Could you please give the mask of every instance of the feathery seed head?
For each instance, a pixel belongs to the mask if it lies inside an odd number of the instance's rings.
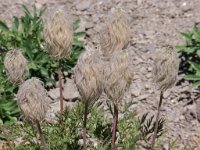
[[[173,48],[174,47],[168,46],[163,52],[159,53],[158,54],[156,57],[153,70],[152,72],[153,74],[153,80],[156,84],[158,88],[162,91],[165,91],[170,88],[175,84],[177,78],[179,66],[179,59],[177,53]]]
[[[122,99],[127,88],[129,88],[131,81],[133,77],[133,73],[131,69],[131,63],[130,58],[128,54],[128,51],[116,51],[111,58],[109,63],[105,66],[104,75],[104,80],[105,78],[104,85],[104,90],[109,99],[111,99],[114,103],[114,104],[118,105]]]
[[[21,110],[27,119],[31,120],[32,121],[37,121],[35,120],[42,121],[45,117],[48,106],[48,103],[50,100],[48,96],[47,92],[43,85],[43,82],[38,79],[33,77],[33,78],[27,80],[20,86],[17,94],[18,104]]]
[[[113,51],[121,50],[126,48],[129,42],[130,34],[129,27],[127,22],[119,11],[118,10],[115,14],[115,20],[109,24],[107,26],[106,30],[100,34],[100,42],[102,53],[105,55],[103,56],[109,57],[115,52]]]
[[[62,59],[70,56],[73,39],[73,30],[70,24],[61,11],[57,11],[53,18],[46,24],[44,31],[44,38],[47,45],[47,49],[50,55],[51,55],[57,59]]]
[[[91,50],[86,50],[80,57],[75,68],[75,81],[80,94],[82,98],[83,102],[87,103],[92,104],[99,98],[102,92],[102,72],[101,74],[102,68],[102,63],[99,57],[98,56],[96,51],[89,49]]]
[[[5,54],[4,64],[6,72],[6,74],[8,78],[8,80],[12,82],[14,84],[18,84],[23,82],[28,75],[28,63],[26,59],[23,55],[21,51],[22,50],[17,49],[13,49],[13,50],[8,51],[6,55]]]

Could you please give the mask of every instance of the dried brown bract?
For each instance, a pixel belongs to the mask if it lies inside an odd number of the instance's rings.
[[[99,98],[102,92],[102,72],[101,74],[102,69],[102,65],[101,60],[96,53],[97,53],[96,51],[88,50],[84,52],[80,57],[75,68],[75,81],[78,89],[83,101],[86,103],[92,103]]]
[[[50,101],[46,90],[43,85],[43,82],[38,79],[33,77],[33,78],[27,80],[20,86],[17,94],[18,104],[26,119],[33,121],[42,121],[45,117],[48,106],[48,102]]]
[[[131,63],[130,58],[127,51],[119,51],[115,52],[111,58],[109,63],[105,66],[104,73],[104,90],[106,94],[113,102],[116,106],[118,105],[124,95],[125,92],[128,87],[129,87],[133,77],[133,74],[131,68]]]
[[[120,12],[116,12],[115,16],[115,20],[109,24],[107,26],[106,30],[100,34],[100,41],[101,49],[103,53],[103,55],[109,57],[117,50],[121,50],[126,48],[129,42],[130,34],[129,27],[127,22],[121,14]]]
[[[177,77],[179,66],[179,60],[178,56],[176,52],[172,47],[168,46],[163,52],[159,53],[158,54],[156,57],[153,70],[153,80],[161,91],[165,91],[170,88],[175,84]]]
[[[26,78],[28,74],[28,63],[26,59],[23,55],[21,51],[18,49],[15,49],[8,51],[5,57],[4,61],[5,71],[6,69],[6,74],[9,80],[10,81],[15,84],[22,83]]]
[[[49,21],[45,27],[44,32],[44,38],[46,42],[48,51],[50,55],[51,55],[57,59],[62,59],[70,56],[73,39],[73,31],[72,27],[61,11],[57,11],[54,17]]]

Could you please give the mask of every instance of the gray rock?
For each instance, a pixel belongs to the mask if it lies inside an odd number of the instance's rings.
[[[66,84],[65,82],[63,93],[64,99],[71,101],[73,101],[81,98],[80,97],[80,96],[75,84],[73,80],[68,78],[66,80]]]
[[[91,6],[92,2],[91,4],[91,0],[84,0],[82,1],[76,5],[76,9],[83,11],[87,9]]]
[[[56,89],[51,89],[48,93],[50,97],[54,100],[59,98],[60,97],[59,88],[54,88]]]
[[[136,97],[140,96],[141,92],[141,90],[142,89],[138,88],[136,89],[135,89],[131,91],[131,95]]]

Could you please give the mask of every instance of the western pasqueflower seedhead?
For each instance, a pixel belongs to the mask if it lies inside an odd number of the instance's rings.
[[[153,74],[153,80],[156,84],[158,88],[162,91],[165,91],[170,88],[175,84],[177,78],[179,66],[179,59],[177,53],[172,47],[168,46],[163,52],[159,53],[158,54],[156,57],[153,70],[152,72]]]
[[[53,18],[46,24],[44,31],[44,38],[47,45],[47,49],[50,55],[51,55],[57,59],[62,59],[70,56],[73,39],[73,31],[72,27],[61,11],[57,11]]]
[[[109,99],[110,99],[117,105],[121,100],[126,90],[130,85],[133,75],[131,68],[131,63],[130,58],[127,51],[116,51],[111,58],[109,63],[105,66],[104,73],[104,90]]]
[[[44,119],[45,117],[48,106],[48,103],[50,100],[48,96],[47,92],[43,85],[43,82],[38,79],[33,77],[33,78],[27,80],[21,85],[20,86],[17,95],[18,104],[21,110],[25,117],[26,118],[32,121],[36,121],[36,120],[40,121]]]
[[[75,68],[75,81],[78,89],[83,101],[86,103],[92,103],[99,98],[102,92],[102,75],[101,70],[102,72],[102,66],[101,59],[98,57],[97,52],[90,49],[90,50],[85,51],[80,57]]]
[[[22,50],[17,49],[13,49],[13,50],[8,51],[6,55],[5,54],[4,64],[6,72],[6,74],[9,80],[10,81],[15,84],[20,83],[22,83],[24,81],[28,74],[28,63],[26,59],[23,55],[21,51]]]
[[[129,27],[126,20],[124,18],[120,12],[116,12],[114,21],[107,25],[107,27],[105,31],[100,34],[100,44],[102,52],[104,56],[110,57],[115,51],[125,49],[127,46],[129,42],[130,34]]]

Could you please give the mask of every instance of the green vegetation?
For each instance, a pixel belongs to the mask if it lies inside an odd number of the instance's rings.
[[[80,138],[82,133],[84,105],[82,103],[78,103],[76,107],[72,110],[67,110],[67,108],[63,114],[57,114],[57,119],[56,123],[43,122],[42,126],[47,142],[49,150],[63,150],[61,149],[77,150],[81,149]],[[155,124],[153,121],[153,116],[148,116],[148,114],[144,114],[141,118],[137,118],[135,112],[131,112],[127,111],[123,118],[119,120],[119,126],[118,130],[120,138],[118,142],[117,147],[124,150],[130,150],[128,149],[136,150],[136,143],[141,140],[146,142],[147,144],[151,137],[154,130]],[[90,112],[88,120],[87,128],[88,132],[88,142],[92,144],[88,144],[88,148],[97,150],[101,149],[103,150],[110,149],[111,145],[111,128],[112,124],[109,120],[105,118],[105,114],[104,111],[96,106],[90,108]],[[10,144],[11,142],[15,150],[40,150],[41,146],[39,142],[37,132],[33,126],[26,122],[20,122],[9,125],[4,125],[2,129],[8,129],[7,138],[11,139]],[[164,120],[160,118],[159,124],[158,137],[164,133]],[[17,145],[12,143],[20,138],[21,143]]]
[[[182,71],[186,73],[185,79],[186,79],[191,81],[193,86],[196,87],[200,86],[200,27],[196,26],[194,27],[193,27],[192,31],[184,32],[180,34],[185,38],[186,42],[186,44],[185,45],[177,46],[178,49],[181,54],[182,61],[181,66]]]

